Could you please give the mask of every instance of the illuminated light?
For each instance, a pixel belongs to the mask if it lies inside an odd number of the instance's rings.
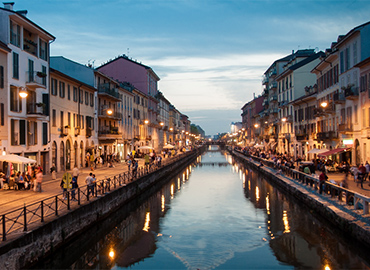
[[[259,192],[259,188],[257,186],[256,188],[256,192],[255,190],[256,198],[257,203],[258,202],[260,198]]]
[[[149,120],[144,120],[144,123],[147,124],[149,123]]]
[[[150,228],[150,212],[147,212],[146,214],[145,223],[143,228],[143,232],[144,231],[148,232]]]
[[[108,109],[107,112],[108,115],[112,115],[113,114],[113,110],[112,109]]]
[[[159,236],[163,236],[163,234],[159,233],[157,234],[158,238]]]
[[[325,101],[320,104],[323,108],[324,108],[328,106],[328,103]]]
[[[263,227],[261,226],[257,227],[260,229]]]
[[[163,194],[161,197],[161,209],[163,213],[165,209],[165,197]]]
[[[286,116],[285,118],[284,116],[281,120],[282,122],[286,122],[287,120]]]
[[[162,122],[160,122],[160,126],[164,126],[164,123]]]
[[[343,144],[346,145],[352,145],[353,143],[353,139],[343,139]]]
[[[179,177],[178,179],[178,189],[179,191],[181,187],[180,183],[181,185],[181,181]]]
[[[288,219],[287,212],[285,209],[283,212],[283,218],[284,228],[284,232],[282,233],[288,233],[290,232],[290,228]]]
[[[323,269],[327,270],[331,270],[330,266],[329,265],[325,265],[325,268]]]
[[[254,127],[257,128],[260,126],[257,124],[255,124]]]
[[[250,192],[251,188],[251,184],[249,179],[248,181],[248,189]]]
[[[19,93],[19,96],[22,98],[26,98],[28,95],[27,91],[26,91],[23,87]]]
[[[114,259],[115,255],[115,253],[113,249],[111,248],[109,252],[109,257],[112,259]]]
[[[269,198],[270,197],[266,196],[266,206],[267,214],[270,214],[270,207],[269,202]]]
[[[174,193],[174,184],[172,184],[170,189],[171,199],[173,199]]]

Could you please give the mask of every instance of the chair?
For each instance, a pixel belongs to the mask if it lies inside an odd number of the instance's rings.
[[[9,180],[8,185],[8,189],[12,189],[11,188],[15,190],[16,189],[16,185],[14,179],[15,178],[10,177]]]

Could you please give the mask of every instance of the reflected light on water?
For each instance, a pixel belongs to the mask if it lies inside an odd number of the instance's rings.
[[[245,173],[243,173],[243,189],[245,189],[245,185],[246,177]]]
[[[239,172],[239,178],[242,179],[243,174],[241,169]]]
[[[260,198],[259,192],[259,188],[257,186],[256,188],[256,192],[255,190],[256,198],[257,203],[258,202]]]
[[[251,183],[249,179],[248,182],[248,190],[251,191]]]
[[[227,156],[227,162],[230,164],[232,164],[232,157],[231,156]]]
[[[146,214],[144,228],[143,226],[143,231],[144,231],[148,232],[150,228],[150,212],[147,212]]]
[[[188,181],[189,177],[189,169],[187,167],[186,172],[186,178]]]
[[[185,172],[183,174],[183,182],[185,182],[186,181]]]
[[[161,197],[161,209],[163,213],[165,210],[165,197],[163,194]]]
[[[112,247],[109,252],[109,256],[111,260],[112,259],[113,260],[115,256],[115,253]]]
[[[288,233],[290,232],[290,228],[289,223],[287,212],[285,209],[283,212],[283,218],[284,228],[284,232],[282,233]]]
[[[266,206],[267,214],[270,214],[270,208],[269,197],[267,194],[266,199]]]
[[[174,197],[174,184],[171,184],[170,191],[171,199],[175,198]]]
[[[178,178],[178,190],[182,189],[181,188],[181,184],[180,186],[181,183],[181,180],[182,179]]]

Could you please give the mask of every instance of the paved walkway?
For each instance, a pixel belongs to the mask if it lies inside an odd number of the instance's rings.
[[[44,175],[43,180],[42,187],[43,193],[35,192],[31,190],[0,190],[0,215],[8,212],[33,203],[62,193],[62,188],[61,190],[60,183],[64,172],[58,172],[57,175],[56,180],[53,180],[51,174]],[[90,170],[90,168],[85,168],[79,169],[80,173],[78,180],[78,185],[82,186],[86,185],[85,180],[88,175],[91,172],[95,174],[98,181],[107,177],[112,177],[124,172],[128,171],[128,167],[126,163],[122,162],[123,163],[115,163],[113,168],[109,168],[104,165],[97,166],[99,167],[93,171]],[[135,159],[139,161],[139,167],[144,165],[144,159]]]

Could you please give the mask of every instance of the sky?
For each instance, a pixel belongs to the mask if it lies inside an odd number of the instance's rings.
[[[262,93],[262,75],[274,61],[299,49],[313,49],[324,51],[337,39],[338,35],[344,35],[357,26],[370,20],[370,0],[171,0],[15,0],[14,10],[28,10],[27,17],[41,27],[56,37],[50,48],[51,56],[62,56],[82,64],[92,64],[95,68],[123,54],[145,65],[150,66],[159,77],[158,88],[173,105],[182,113],[187,115],[192,123],[201,126],[208,136],[230,131],[231,122],[241,122],[241,107]]]

